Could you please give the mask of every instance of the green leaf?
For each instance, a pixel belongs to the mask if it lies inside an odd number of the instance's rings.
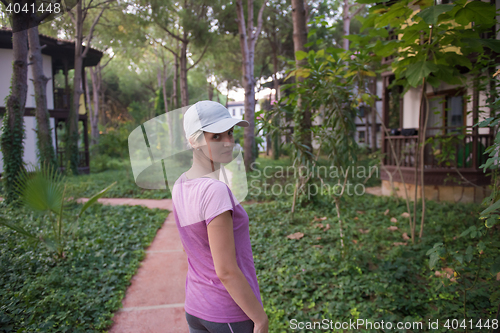
[[[469,245],[466,251],[466,254],[465,258],[467,262],[470,262],[472,260],[473,256],[473,248]]]
[[[477,126],[482,127],[487,127],[490,123],[492,121],[496,118],[494,117],[490,117],[486,119],[477,124],[476,123],[473,127],[477,125]]]
[[[87,209],[93,204],[101,197],[112,187],[117,183],[116,181],[98,193],[96,194],[85,203],[77,217],[81,217],[81,216],[86,209]]]
[[[472,228],[475,228],[473,227],[469,227],[469,228],[460,234],[459,238],[462,237],[466,236],[467,235],[471,232]]]
[[[306,51],[298,50],[300,51],[296,51],[295,54],[296,58],[298,61],[302,60],[307,57],[308,53],[304,52]]]
[[[478,252],[485,251],[483,250],[487,247],[486,246],[483,241],[480,241],[477,245]]]
[[[419,0],[414,3],[415,6],[419,6],[421,9],[424,8],[431,6],[435,3],[434,2],[433,0]]]
[[[491,273],[494,275],[500,272],[500,256],[498,256],[495,261],[491,267]]]
[[[20,194],[21,200],[25,206],[37,211],[51,211],[57,214],[62,200],[62,195],[63,189],[61,183],[62,177],[54,167],[36,167],[26,170],[21,171],[19,179],[16,185],[17,190]]]
[[[438,17],[442,14],[450,11],[453,9],[454,5],[448,4],[439,4],[441,5],[432,6],[425,9],[421,11],[417,14],[416,15],[420,17],[428,24],[436,24],[438,21]]]
[[[455,21],[460,24],[465,26],[472,22],[476,24],[480,24],[491,25],[495,24],[495,8],[494,6],[482,1],[472,1],[462,8],[463,9],[458,10],[455,16]]]
[[[464,259],[462,254],[455,254],[454,256],[456,260],[460,262],[462,265],[463,263],[463,259]]]
[[[438,66],[428,61],[422,62],[424,61],[420,61],[409,65],[406,71],[406,75],[408,82],[411,86],[415,87],[419,86],[422,82],[423,78],[428,76],[430,73],[438,70]]]
[[[398,45],[399,41],[382,41],[378,40],[375,45],[374,48],[374,52],[379,56],[383,57],[387,57],[395,53],[398,49]]]
[[[11,223],[5,220],[4,218],[0,217],[0,224],[10,228],[19,233],[33,240],[37,240],[38,239],[37,236],[34,235],[27,231],[22,227],[18,225]]]
[[[58,247],[59,243],[50,238],[43,238],[42,240],[45,245],[51,250],[55,252],[59,251],[58,250]]]
[[[479,39],[480,43],[487,47],[495,52],[500,53],[500,40],[492,39]]]
[[[498,209],[500,209],[500,200],[499,200],[494,203],[495,204],[490,205],[490,206],[480,213],[480,216],[485,216],[485,215]]]
[[[499,217],[500,219],[500,216],[496,214],[491,216],[487,219],[487,220],[485,224],[487,228],[491,228],[500,222]]]
[[[439,259],[439,255],[436,253],[432,253],[434,254],[431,254],[429,262],[429,268],[432,269],[434,268],[436,264]]]
[[[472,69],[472,64],[470,60],[465,56],[458,54],[455,52],[446,52],[444,55],[444,59],[445,59],[447,64],[450,65],[457,65],[461,66],[466,67],[469,69]]]
[[[330,53],[331,54],[335,54],[339,53],[344,52],[344,49],[341,48],[329,47],[327,49],[326,47],[326,52]]]

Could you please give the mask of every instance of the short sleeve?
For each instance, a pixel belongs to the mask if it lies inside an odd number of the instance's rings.
[[[234,211],[234,207],[230,191],[226,184],[219,181],[215,181],[208,186],[203,196],[203,200],[201,207],[201,212],[207,226],[213,219],[222,213],[229,210],[233,215]]]

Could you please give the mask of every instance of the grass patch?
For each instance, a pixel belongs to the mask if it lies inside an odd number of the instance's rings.
[[[79,228],[74,239],[69,241],[66,253],[67,259],[57,262],[41,244],[35,249],[10,229],[0,226],[0,263],[0,301],[2,305],[0,313],[0,332],[104,332],[112,322],[111,319],[115,311],[121,308],[125,292],[145,255],[144,249],[149,245],[166,218],[168,212],[156,209],[152,210],[139,206],[105,206],[97,204],[89,208],[80,220]],[[24,210],[9,211],[4,206],[6,218],[36,233],[44,228],[41,217]]]

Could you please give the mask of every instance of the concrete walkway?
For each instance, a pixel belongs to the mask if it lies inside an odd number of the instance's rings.
[[[187,256],[184,252],[173,214],[171,212],[162,226],[158,231],[150,246],[146,250],[146,255],[137,272],[133,277],[122,302],[123,308],[116,313],[112,319],[114,323],[108,333],[185,333],[189,331],[184,312],[185,282],[188,267],[187,262]],[[155,200],[143,199],[100,198],[97,202],[113,205],[141,205],[151,208],[167,209],[172,212],[172,199]],[[89,199],[83,198],[77,201],[84,202]]]

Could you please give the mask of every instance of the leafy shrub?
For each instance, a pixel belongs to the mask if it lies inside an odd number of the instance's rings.
[[[437,268],[430,270],[427,252],[438,241],[465,255],[469,246],[475,246],[476,240],[469,238],[457,239],[455,235],[475,224],[481,207],[474,204],[456,204],[428,202],[426,233],[422,241],[414,245],[403,236],[409,233],[408,219],[400,216],[406,211],[406,202],[388,197],[377,197],[370,195],[348,197],[344,196],[343,210],[345,246],[343,260],[337,216],[334,206],[325,199],[322,205],[297,209],[292,219],[289,214],[291,207],[290,202],[281,200],[245,207],[250,219],[250,233],[256,269],[264,305],[270,319],[270,332],[288,332],[290,320],[294,318],[298,321],[318,321],[325,318],[338,322],[360,319],[375,321],[408,322],[423,322],[424,331],[428,331],[427,322],[439,319],[440,327],[437,331],[447,332],[442,318],[463,318],[464,304],[467,312],[467,319],[477,323],[479,319],[495,319],[499,303],[496,276],[488,270],[500,254],[500,242],[497,230],[491,230],[483,237],[483,242],[488,243],[491,251],[483,256],[482,263],[487,270],[481,270],[475,286],[471,283],[481,264],[474,261],[466,262],[466,271],[453,282],[444,272],[449,262],[439,258]],[[296,240],[286,237],[298,232],[304,234]],[[463,285],[470,289],[465,301],[463,297]],[[359,329],[354,331],[373,332],[377,330]],[[398,226],[395,231],[387,230],[391,227]],[[394,216],[398,222],[390,222]],[[403,329],[398,332],[408,332]]]

